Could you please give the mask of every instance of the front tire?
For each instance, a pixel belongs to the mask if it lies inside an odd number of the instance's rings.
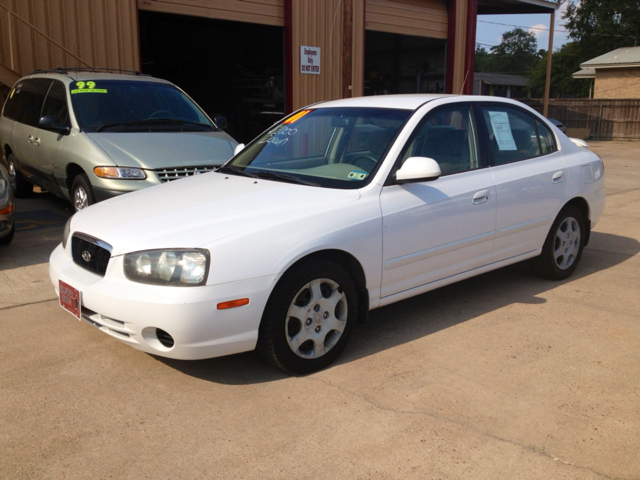
[[[581,258],[584,247],[583,237],[585,233],[585,220],[580,210],[572,205],[567,205],[561,211],[554,222],[546,239],[540,256],[532,260],[532,265],[535,273],[544,278],[555,280],[567,279],[575,270]]]
[[[257,353],[266,361],[288,373],[295,374],[306,374],[325,368],[337,359],[347,345],[357,319],[358,305],[358,296],[352,279],[342,267],[333,262],[319,259],[310,261],[285,274],[273,291],[265,309],[260,326]]]
[[[9,154],[7,160],[7,168],[9,175],[9,182],[16,198],[27,198],[33,195],[33,185],[24,178],[18,169],[16,160],[14,154]]]
[[[89,179],[85,174],[80,174],[75,177],[72,183],[72,202],[74,209],[76,212],[85,208],[95,203],[95,199]]]

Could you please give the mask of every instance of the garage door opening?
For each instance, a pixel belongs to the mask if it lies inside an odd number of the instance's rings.
[[[211,117],[220,113],[228,118],[227,130],[237,141],[246,143],[283,116],[285,111],[284,60],[284,31],[282,27],[145,11],[139,11],[142,72],[171,81],[187,92]]]
[[[416,93],[444,93],[445,89],[446,55],[446,40],[374,31],[367,30],[365,36],[365,78],[364,91],[365,95]]]

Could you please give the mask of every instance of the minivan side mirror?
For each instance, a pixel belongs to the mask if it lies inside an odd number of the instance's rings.
[[[217,115],[213,117],[213,120],[217,127],[224,130],[228,127],[228,121],[226,117],[226,116],[221,115]]]
[[[426,157],[410,157],[405,161],[400,169],[396,173],[396,182],[400,184],[412,182],[431,181],[438,179],[441,175],[441,170],[439,165],[434,159]]]
[[[39,119],[38,126],[42,129],[52,131],[59,134],[64,135],[70,135],[70,127],[62,125],[57,120],[56,116],[52,115],[45,115]]]

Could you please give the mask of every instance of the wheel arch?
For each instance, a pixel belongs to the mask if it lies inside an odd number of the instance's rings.
[[[69,163],[66,167],[66,175],[65,182],[69,191],[71,190],[72,185],[74,178],[78,175],[83,174],[87,174],[82,167],[75,163]]]
[[[320,259],[331,261],[343,267],[353,281],[358,293],[358,316],[357,323],[362,324],[366,322],[368,318],[369,308],[369,296],[367,288],[366,276],[363,268],[360,262],[351,254],[345,251],[337,249],[327,249],[310,253],[300,258],[290,265],[285,271],[283,276],[307,262],[311,260]]]
[[[591,230],[590,212],[590,208],[588,203],[586,199],[582,197],[575,197],[566,203],[565,206],[570,205],[578,209],[582,214],[585,221],[584,224],[585,229],[584,242],[584,246],[587,246],[589,242]]]

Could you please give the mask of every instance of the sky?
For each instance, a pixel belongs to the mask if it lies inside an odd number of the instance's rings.
[[[538,49],[548,50],[550,19],[550,14],[525,14],[521,15],[478,15],[477,31],[476,36],[476,44],[480,44],[488,51],[490,51],[490,47],[501,43],[502,38],[502,34],[517,27],[521,27],[526,30],[536,35]],[[566,9],[567,1],[556,11],[555,18],[553,51],[556,50],[569,41],[562,17]]]

